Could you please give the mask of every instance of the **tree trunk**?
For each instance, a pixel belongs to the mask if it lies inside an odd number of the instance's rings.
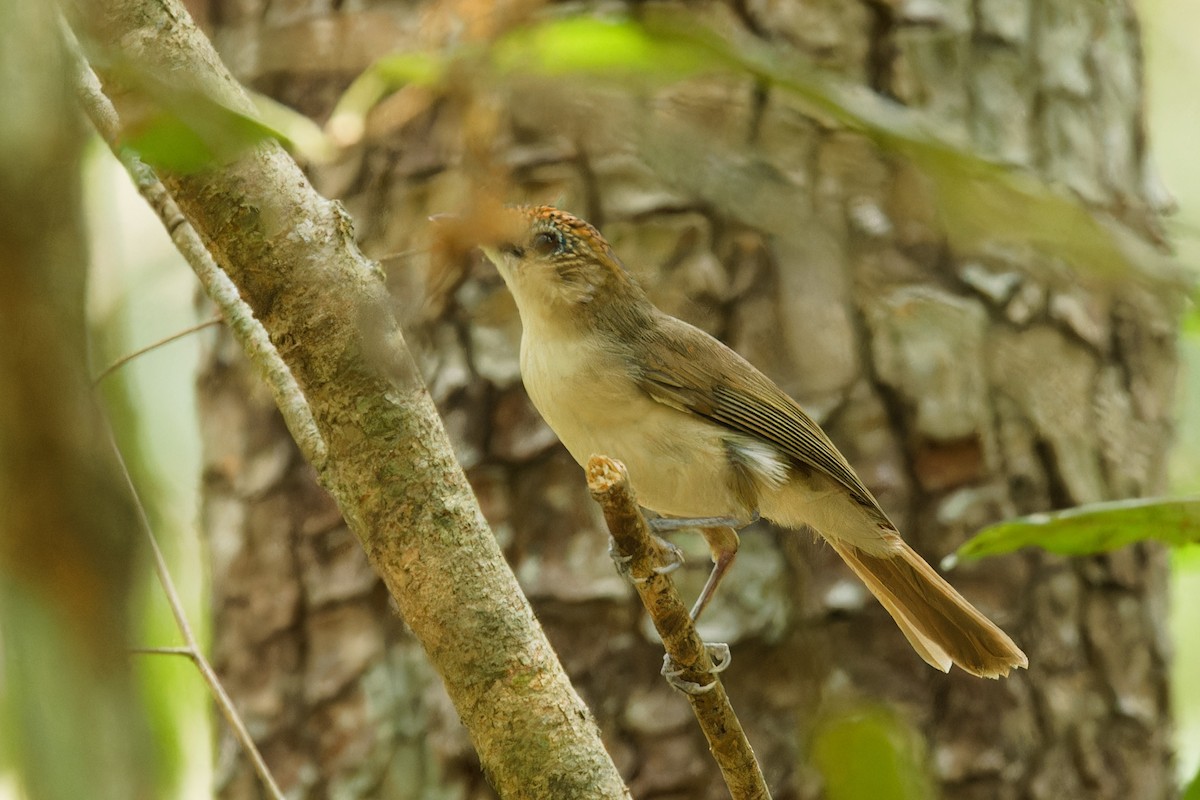
[[[364,145],[315,175],[318,188],[345,201],[373,255],[409,254],[387,265],[415,341],[424,340],[428,381],[491,523],[579,690],[595,713],[636,798],[726,797],[685,703],[665,685],[632,592],[611,570],[604,529],[578,469],[531,407],[516,372],[518,325],[494,273],[475,258],[464,282],[424,304],[415,300],[429,249],[421,219],[459,206],[483,156],[512,169],[511,200],[551,201],[595,222],[661,306],[725,339],[812,410],[916,548],[935,564],[981,525],[1010,515],[1161,490],[1174,368],[1172,303],[1147,280],[1109,284],[1082,278],[1034,247],[967,246],[941,228],[925,175],[860,134],[811,118],[788,93],[744,77],[687,81],[640,93],[601,93],[534,82],[491,97],[459,94],[427,106],[414,92],[394,98]],[[730,642],[735,659],[724,679],[777,798],[843,797],[862,772],[884,774],[895,761],[900,785],[936,784],[945,798],[1172,797],[1168,727],[1163,553],[1147,546],[1075,561],[1029,552],[953,571],[951,581],[1027,650],[1031,670],[998,683],[930,670],[831,551],[803,534],[760,525],[744,533],[741,554],[701,628],[707,639]],[[206,451],[205,520],[213,550],[215,661],[285,790],[304,797],[490,797],[462,727],[363,556],[229,344],[217,343],[199,380]],[[1138,29],[1129,7],[1065,2],[914,5],[755,2],[706,6],[696,13],[804,56],[905,105],[924,110],[942,135],[982,155],[1033,171],[1156,242],[1156,211],[1147,200]],[[211,0],[199,8],[226,60],[246,82],[322,119],[349,80],[388,48],[415,49],[438,39],[459,3],[425,6],[316,3],[302,13],[262,0]],[[238,751],[222,738],[221,797],[256,797],[253,776]],[[707,569],[704,545],[681,538],[691,560],[681,580],[697,592]],[[471,139],[483,119],[499,122],[484,147]]]

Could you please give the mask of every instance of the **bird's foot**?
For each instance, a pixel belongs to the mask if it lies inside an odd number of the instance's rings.
[[[705,648],[709,655],[713,666],[705,672],[714,676],[713,680],[705,684],[684,680],[680,676],[689,671],[678,666],[669,654],[665,654],[661,673],[670,685],[684,693],[696,696],[708,693],[718,684],[715,675],[726,670],[731,662],[731,652],[727,643],[706,643]]]
[[[664,559],[664,563],[655,566],[652,570],[655,575],[666,575],[678,569],[684,562],[682,550],[670,542],[655,537],[658,555]],[[650,578],[635,578],[630,571],[631,556],[621,554],[617,549],[614,540],[610,537],[608,553],[614,564],[618,573],[628,581],[635,584],[646,582]]]
[[[658,556],[662,562],[653,568],[653,572],[657,575],[668,575],[684,564],[684,555],[682,550],[672,543],[658,537],[654,537]]]

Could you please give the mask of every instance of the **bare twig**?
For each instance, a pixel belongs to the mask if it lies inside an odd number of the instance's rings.
[[[204,329],[221,323],[224,319],[219,315],[215,316],[167,336],[123,356],[114,361],[92,380],[93,388],[122,366],[139,357],[158,348]]]
[[[110,432],[111,444],[139,517],[139,521],[153,553],[156,573],[184,642],[184,647],[160,648],[137,648],[136,653],[182,655],[191,659],[207,684],[216,704],[233,731],[235,737],[247,753],[267,791],[274,800],[285,800],[283,795],[231,699],[202,651],[189,623],[181,600],[153,531],[147,514],[120,450]]]
[[[381,270],[356,247],[352,222],[340,205],[320,196],[277,142],[264,141],[193,173],[162,168],[158,177],[231,281],[268,331],[308,402],[305,418],[314,420],[329,454],[318,474],[440,676],[497,793],[506,798],[597,800],[629,796],[592,716],[574,690],[485,521],[398,324]],[[163,72],[236,113],[250,113],[250,103],[209,42],[189,18],[180,0],[96,0],[71,5],[80,9],[78,24],[97,42],[119,43],[122,63],[136,63],[141,71]],[[119,110],[153,101],[116,68],[98,58],[94,64]],[[109,110],[90,76],[84,101],[94,113]],[[172,232],[183,218],[162,214]]]
[[[305,458],[319,473],[326,463],[326,445],[314,421],[306,399],[266,332],[225,272],[219,268],[196,231],[183,215],[168,191],[149,166],[119,146],[120,120],[112,103],[102,90],[99,79],[83,57],[68,26],[64,23],[61,27],[77,67],[76,91],[83,107],[96,129],[128,171],[139,192],[160,218],[177,248],[184,256],[229,325],[231,331],[271,390],[285,422]]]
[[[95,127],[126,168],[141,194],[158,214],[180,252],[184,255],[221,311],[221,315],[136,352],[116,362],[97,377],[95,383],[132,358],[152,348],[227,318],[233,333],[270,385],[288,428],[309,461],[319,469],[324,462],[325,446],[297,384],[263,329],[226,275],[219,269],[198,236],[149,167],[117,146],[119,123],[114,107],[102,91],[98,79],[81,55],[68,25],[60,25],[77,68],[76,88],[80,101]],[[233,703],[201,649],[192,629],[139,495],[117,444],[112,438],[112,446],[153,553],[156,573],[185,645],[177,648],[141,648],[134,652],[184,655],[193,661],[238,742],[244,748],[267,791],[274,800],[286,800]]]
[[[662,639],[666,652],[679,670],[678,678],[700,687],[699,692],[686,694],[734,800],[769,800],[770,796],[763,774],[717,674],[713,670],[713,661],[670,577],[655,569],[661,564],[661,547],[651,535],[636,502],[624,464],[603,456],[592,456],[587,467],[588,484],[594,499],[601,505],[618,556],[628,560],[629,570],[640,597]]]
[[[169,655],[184,656],[194,661],[196,660],[197,651],[190,647],[139,647],[135,648],[131,648],[130,652],[137,655]]]

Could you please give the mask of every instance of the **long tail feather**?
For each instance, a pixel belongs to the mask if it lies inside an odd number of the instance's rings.
[[[1011,669],[1028,667],[1028,658],[1004,632],[970,604],[903,541],[894,555],[878,556],[868,554],[850,544],[829,539],[830,544],[846,562],[891,615],[917,653],[930,665],[942,671],[948,671],[952,663],[978,677],[996,678],[1008,675]]]

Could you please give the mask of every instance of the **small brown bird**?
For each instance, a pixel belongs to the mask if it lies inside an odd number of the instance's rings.
[[[761,516],[785,528],[810,527],[822,535],[885,607],[920,657],[945,672],[954,663],[973,675],[995,678],[1028,664],[1026,656],[1006,634],[974,608],[907,545],[844,457],[801,407],[740,355],[704,332],[655,308],[594,226],[560,210],[543,206],[506,210],[504,241],[483,246],[514,296],[524,328],[519,358],[523,380],[532,402],[580,465],[598,453],[623,460],[641,504],[658,514],[704,528],[716,565],[693,613],[698,617],[737,552],[736,530]]]

